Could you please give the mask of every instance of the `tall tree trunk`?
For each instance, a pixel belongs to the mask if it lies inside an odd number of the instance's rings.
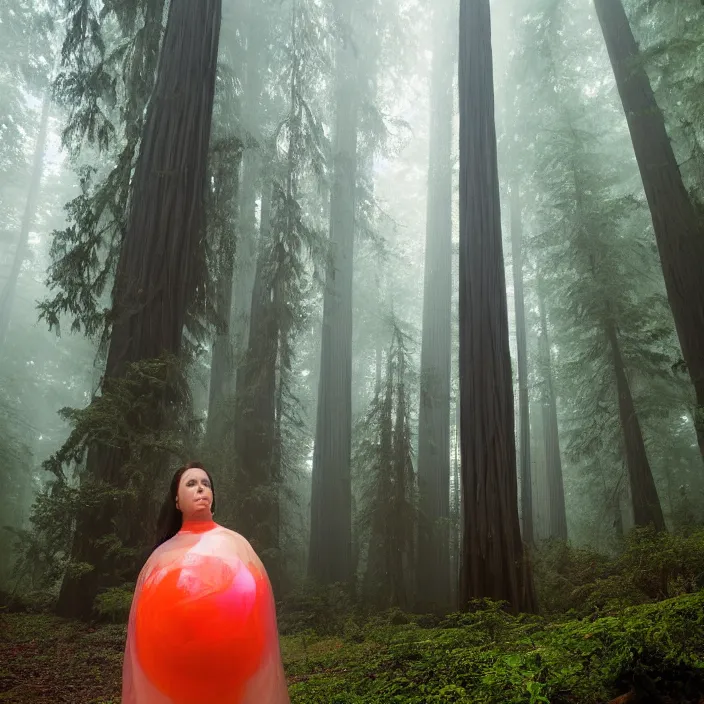
[[[450,481],[450,418],[452,239],[452,166],[451,161],[453,98],[453,74],[455,38],[452,28],[456,26],[455,3],[444,1],[437,3],[434,14],[434,42],[431,84],[430,144],[429,155],[423,312],[418,439],[418,482],[420,509],[418,541],[417,608],[423,611],[446,611],[450,605],[449,503]]]
[[[536,543],[549,538],[549,489],[547,480],[546,461],[544,450],[544,440],[543,421],[541,403],[537,400],[530,402],[531,436],[531,470],[533,509],[534,533]]]
[[[220,122],[220,139],[236,141],[233,149],[226,141],[223,148],[215,153],[211,169],[214,186],[214,192],[209,209],[214,215],[209,223],[211,231],[217,239],[217,270],[218,276],[216,296],[217,327],[212,344],[207,410],[207,424],[204,445],[209,448],[222,447],[225,431],[232,418],[227,412],[233,394],[235,379],[235,353],[232,337],[232,321],[233,283],[239,233],[239,196],[241,179],[242,155],[245,139],[241,129],[243,117],[240,100],[235,87],[225,76],[221,107],[215,125]],[[239,41],[237,35],[244,23],[241,15],[224,12],[220,40],[220,62],[225,62],[227,69],[234,72],[236,58],[233,49]],[[210,467],[217,473],[218,467]]]
[[[320,375],[312,481],[311,508],[311,528],[308,572],[310,577],[321,583],[348,582],[352,579],[351,510],[351,380],[352,358],[352,295],[357,147],[357,129],[359,94],[358,64],[354,42],[351,37],[351,0],[338,0],[336,10],[338,29],[343,35],[338,41],[336,91],[336,124],[330,218],[330,251],[324,298]]]
[[[231,321],[233,293],[233,282],[236,248],[236,217],[224,219],[219,236],[220,261],[217,294],[218,327],[212,347],[211,371],[209,388],[206,445],[211,446],[222,442],[228,418],[226,408],[234,390],[235,365],[233,344],[231,334]],[[219,173],[214,177],[222,183],[216,183],[215,209],[220,213],[229,208],[235,210],[238,196],[241,153],[239,150],[232,162],[219,165]]]
[[[238,380],[235,409],[234,442],[239,490],[233,519],[238,530],[259,550],[271,547],[270,526],[264,525],[266,517],[265,502],[266,487],[270,482],[272,468],[276,397],[276,363],[277,351],[276,322],[271,309],[271,288],[268,274],[271,246],[271,227],[272,185],[268,184],[263,199],[259,251],[251,300],[251,319],[254,324],[249,327],[248,346],[238,370]]]
[[[490,0],[460,0],[459,90],[460,94],[460,341],[461,451],[464,516],[464,531],[460,586],[460,604],[465,609],[471,599],[484,597],[506,600],[515,611],[534,610],[535,600],[531,573],[524,553],[519,524],[512,382],[505,275],[502,247],[494,107],[490,9]]]
[[[262,156],[265,149],[262,139],[260,120],[263,83],[266,67],[267,26],[262,4],[256,0],[250,0],[248,15],[245,82],[243,100],[243,128],[245,140],[253,140],[257,143],[247,144],[243,156],[238,228],[238,252],[235,266],[231,332],[236,368],[242,363],[248,346],[253,291],[258,253],[257,240],[262,227],[257,228],[256,217],[256,205],[257,195],[267,188],[269,180],[262,175],[266,163]],[[232,394],[236,393],[237,373],[233,382]]]
[[[619,478],[619,481],[615,489],[612,490],[610,494],[607,494],[605,503],[607,507],[607,511],[610,511],[612,519],[612,526],[618,543],[622,542],[625,536],[623,516],[621,504],[623,495],[622,478]],[[625,463],[621,470],[625,476],[626,468]]]
[[[237,109],[243,150],[237,165],[238,172],[237,221],[231,251],[225,251],[225,258],[218,291],[221,329],[213,344],[208,411],[208,429],[206,444],[212,446],[221,442],[233,415],[225,411],[236,398],[238,374],[245,361],[249,345],[249,326],[253,302],[252,294],[256,272],[258,231],[256,223],[256,200],[261,181],[262,159],[258,119],[263,82],[262,65],[266,27],[260,4],[255,0],[250,0],[244,14],[244,24],[247,28],[243,104],[242,109]]]
[[[276,413],[276,376],[277,342],[276,323],[271,304],[271,292],[266,271],[268,260],[265,250],[269,249],[270,243],[262,238],[252,298],[252,314],[248,349],[240,369],[237,397],[236,420],[234,430],[240,492],[235,519],[238,530],[251,541],[254,548],[260,552],[278,547],[277,529],[272,511],[272,490]],[[266,563],[268,571],[273,566],[267,558]]]
[[[621,0],[593,0],[602,30],[629,128],[652,219],[670,306],[672,310],[683,356],[694,386],[698,411],[696,421],[697,435],[701,453],[704,457],[704,276],[704,233],[695,208],[686,189],[666,130],[662,111],[656,101]]]
[[[518,186],[515,182],[511,187],[510,202],[514,294],[516,323],[519,402],[520,458],[521,481],[522,536],[525,543],[532,545],[535,541],[533,519],[533,508],[530,445],[530,422],[529,413],[527,343],[523,279],[523,244],[520,195]]]
[[[557,419],[556,398],[554,389],[547,317],[542,289],[542,281],[538,279],[538,297],[540,321],[539,354],[539,362],[541,374],[542,418],[547,479],[549,496],[549,538],[567,541],[567,527],[563,476]]]
[[[458,398],[455,401],[453,435],[453,492],[452,496],[453,534],[451,544],[451,554],[452,558],[451,571],[451,602],[452,610],[457,610],[459,606],[458,596],[459,586],[460,563],[462,548],[461,540],[463,520],[461,509],[461,485],[459,437],[460,429],[460,402]]]
[[[380,609],[389,608],[392,583],[387,569],[391,563],[390,552],[394,548],[390,533],[390,510],[392,486],[393,452],[393,366],[391,354],[387,358],[385,380],[375,401],[380,404],[379,425],[379,461],[375,501],[371,520],[366,569],[364,576],[363,593]]]
[[[237,524],[263,555],[275,590],[281,585],[282,571],[279,556],[281,462],[283,453],[281,433],[286,371],[281,362],[282,355],[287,348],[291,325],[287,320],[282,282],[291,266],[287,244],[297,231],[295,219],[297,190],[296,155],[299,149],[300,127],[298,100],[300,60],[295,49],[298,44],[298,3],[294,0],[291,9],[291,35],[292,57],[288,127],[289,140],[285,190],[275,181],[268,210],[274,206],[274,217],[263,211],[267,231],[262,230],[253,293],[248,347],[241,369],[242,384],[238,387],[235,438],[239,475],[246,478],[247,491]]]
[[[403,610],[408,610],[410,603],[409,595],[412,588],[413,565],[412,561],[413,549],[412,528],[408,521],[410,503],[409,499],[413,487],[411,485],[413,471],[410,450],[410,430],[407,423],[406,374],[404,350],[399,344],[396,375],[396,416],[394,426],[393,454],[394,514],[391,534],[393,538],[392,544],[393,550],[390,556],[389,569],[391,580],[391,606],[397,606]],[[449,571],[449,552],[447,567]]]
[[[48,91],[43,101],[38,133],[34,153],[31,178],[18,240],[13,261],[8,278],[0,292],[0,348],[4,344],[9,327],[17,288],[22,267],[27,256],[30,231],[36,214],[41,184],[48,129],[51,101]]]
[[[653,525],[656,530],[666,530],[660,502],[647,456],[641,429],[629,385],[614,323],[610,320],[606,325],[605,330],[612,356],[617,387],[620,420],[632,499],[635,525],[640,526]]]
[[[187,310],[201,281],[205,214],[204,209],[208,149],[210,138],[222,0],[204,0],[195,6],[185,0],[172,0],[161,53],[158,77],[148,112],[138,160],[133,180],[130,220],[124,239],[115,287],[117,317],[113,326],[106,368],[106,377],[119,376],[128,363],[161,356],[165,352],[179,353]]]
[[[140,150],[132,184],[131,210],[122,246],[113,293],[113,321],[102,391],[112,389],[111,382],[124,376],[132,363],[159,358],[166,354],[179,356],[187,311],[201,282],[203,260],[204,202],[222,7],[222,0],[172,0],[161,52],[154,93],[148,108]],[[71,557],[72,563],[92,565],[90,571],[67,571],[62,584],[57,607],[60,614],[69,617],[89,617],[95,597],[112,570],[113,557],[101,542],[114,531],[115,502],[86,507],[78,516]],[[130,461],[128,448],[96,443],[88,458],[82,481],[118,490],[127,488],[123,468]],[[167,402],[180,394],[169,382],[164,398],[156,400],[153,414],[146,420],[156,434],[163,429]]]

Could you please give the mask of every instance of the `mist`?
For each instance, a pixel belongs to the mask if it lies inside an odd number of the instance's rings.
[[[704,7],[693,0],[304,0],[41,0],[3,0],[0,15],[0,473],[5,492],[0,509],[0,618],[46,614],[64,624],[125,624],[138,574],[154,546],[157,521],[175,468],[196,460],[208,469],[217,491],[216,522],[246,537],[266,567],[277,603],[292,701],[507,701],[454,674],[427,687],[458,686],[456,698],[415,699],[400,685],[398,700],[355,684],[359,699],[335,698],[340,681],[315,700],[306,685],[316,666],[298,659],[299,638],[342,638],[360,644],[379,623],[402,630],[468,627],[470,614],[554,620],[623,616],[628,608],[658,608],[669,599],[700,599],[704,564],[704,104],[701,90]],[[0,689],[18,701],[117,701],[113,686],[72,699],[29,699],[20,669]],[[579,701],[603,701],[638,688],[625,665]],[[510,654],[515,642],[488,627],[483,645]],[[539,701],[567,701],[544,684]]]

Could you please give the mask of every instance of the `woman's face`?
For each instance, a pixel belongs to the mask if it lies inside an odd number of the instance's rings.
[[[191,519],[206,519],[211,517],[211,509],[213,501],[213,493],[211,483],[207,473],[202,468],[189,468],[183,474],[180,480],[177,494],[176,507],[182,512],[184,521]]]

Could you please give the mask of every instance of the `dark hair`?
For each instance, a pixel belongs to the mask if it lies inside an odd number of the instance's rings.
[[[215,506],[215,490],[211,475],[207,471],[200,462],[191,462],[177,469],[172,478],[166,498],[162,505],[157,522],[156,541],[155,548],[165,542],[178,533],[182,526],[183,518],[182,512],[176,506],[176,501],[181,478],[188,469],[198,468],[203,470],[208,477],[213,495],[213,499],[210,512],[214,512]]]

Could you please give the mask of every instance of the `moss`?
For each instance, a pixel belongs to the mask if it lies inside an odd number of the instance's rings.
[[[396,625],[379,618],[354,627],[352,635],[318,637],[309,631],[282,637],[282,651],[289,681],[292,704],[372,704],[462,702],[509,704],[597,704],[634,689],[654,701],[657,693],[670,695],[672,702],[697,702],[704,693],[704,592],[637,606],[610,615],[577,619],[549,619],[533,616],[512,616],[488,601],[471,613],[454,615],[430,630],[412,622]],[[43,615],[5,613],[0,618],[0,701],[24,703],[58,702],[118,704],[124,627],[107,625],[96,628]]]
[[[413,626],[380,629],[358,646],[338,642],[328,652],[316,657],[309,652],[305,662],[290,670],[296,679],[291,687],[292,701],[308,704],[328,702],[493,702],[499,703],[518,702],[603,702],[632,688],[651,686],[669,694],[700,696],[704,691],[704,593],[628,609],[618,616],[554,622],[535,617],[512,617],[493,608],[463,617],[464,626],[429,630]]]
[[[704,586],[704,532],[701,528],[688,532],[669,533],[639,528],[630,532],[626,538],[622,554],[611,558],[589,550],[573,548],[564,543],[554,542],[543,544],[533,555],[537,587],[541,610],[554,614],[569,612],[583,616],[598,612],[619,612],[625,607],[652,602],[696,591]]]

